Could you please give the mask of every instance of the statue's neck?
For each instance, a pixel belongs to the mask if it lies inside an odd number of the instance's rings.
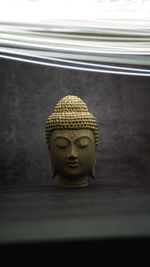
[[[89,184],[89,176],[87,175],[79,178],[69,179],[67,176],[67,178],[60,176],[59,179],[60,186],[64,188],[78,188],[87,187]]]

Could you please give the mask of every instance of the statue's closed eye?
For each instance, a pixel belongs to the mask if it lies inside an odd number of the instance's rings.
[[[56,146],[60,148],[64,148],[68,147],[69,143],[68,142],[65,138],[57,138],[56,141]]]
[[[76,142],[76,143],[80,148],[84,148],[88,147],[89,143],[90,143],[90,139],[87,137],[83,137],[79,138]]]

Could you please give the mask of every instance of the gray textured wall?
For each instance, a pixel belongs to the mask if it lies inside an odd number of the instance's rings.
[[[142,77],[135,77],[93,73],[59,69],[23,63],[2,60],[0,70],[0,79],[1,83],[0,90],[0,180],[2,184],[53,184],[58,182],[56,178],[53,182],[50,178],[50,163],[48,151],[45,139],[45,123],[47,118],[60,98],[68,94],[76,95],[82,98],[87,104],[90,111],[96,116],[99,126],[99,145],[97,155],[96,175],[97,180],[92,183],[111,184],[146,184],[150,182],[150,107],[150,78]]]

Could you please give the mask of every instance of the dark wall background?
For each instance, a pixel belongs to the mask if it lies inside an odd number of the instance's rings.
[[[57,177],[54,181],[50,179],[50,163],[48,151],[45,138],[45,123],[48,116],[52,112],[54,107],[63,96],[70,94],[76,95],[82,98],[87,104],[90,111],[94,114],[97,119],[99,127],[99,145],[97,155],[96,176],[97,180],[90,183],[96,183],[109,185],[116,184],[114,185],[146,184],[150,183],[150,87],[150,78],[144,77],[136,77],[94,73],[79,71],[54,68],[24,63],[2,60],[0,70],[0,158],[0,180],[2,184],[53,184],[58,183]]]

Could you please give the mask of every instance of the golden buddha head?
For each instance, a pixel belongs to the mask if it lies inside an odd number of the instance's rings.
[[[46,138],[51,158],[51,174],[54,178],[58,173],[60,182],[60,186],[64,187],[75,188],[84,187],[88,186],[89,182],[89,176],[95,178],[96,149],[98,144],[98,128],[97,123],[95,118],[88,110],[87,106],[79,97],[69,95],[62,98],[58,103],[54,109],[54,111],[48,118],[46,124]]]

